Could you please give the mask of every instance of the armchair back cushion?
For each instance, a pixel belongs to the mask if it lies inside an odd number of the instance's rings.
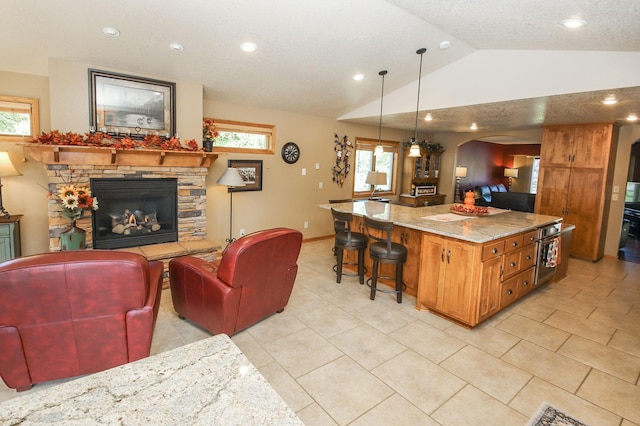
[[[283,309],[287,305],[297,274],[297,261],[302,241],[302,234],[298,231],[285,228],[276,228],[253,233],[240,238],[229,246],[220,260],[216,262],[209,262],[190,256],[172,259],[169,266],[172,299],[176,311],[180,316],[188,319],[214,334],[224,333],[231,335]]]
[[[101,250],[48,253],[14,259],[0,264],[0,371],[0,375],[9,387],[24,391],[36,383],[100,371],[149,356],[153,330],[158,312],[162,281],[162,262],[149,262],[141,255],[125,252]]]

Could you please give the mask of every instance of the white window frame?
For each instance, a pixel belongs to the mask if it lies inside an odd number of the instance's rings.
[[[267,140],[265,149],[259,149],[232,147],[224,147],[213,145],[213,152],[253,153],[264,154],[274,154],[275,129],[275,125],[264,124],[226,120],[204,117],[203,121],[209,119],[213,121],[218,132],[222,131],[229,132],[256,134],[266,135]]]
[[[0,142],[28,142],[40,135],[39,114],[39,106],[38,99],[34,98],[29,98],[10,96],[4,96],[0,95],[0,111],[26,113],[30,115],[30,133],[23,135],[0,134]]]

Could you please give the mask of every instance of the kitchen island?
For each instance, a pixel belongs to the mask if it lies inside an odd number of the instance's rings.
[[[449,205],[414,208],[371,201],[349,203],[323,204],[321,208],[332,208],[354,214],[352,229],[367,233],[362,218],[365,215],[395,223],[392,239],[407,246],[409,254],[403,270],[407,293],[416,296],[418,309],[431,311],[466,327],[473,327],[528,293],[537,287],[536,278],[538,229],[563,220],[559,217],[490,208],[488,216],[465,216],[452,213]],[[383,270],[389,265],[384,265],[380,275],[393,275],[392,270]],[[346,252],[347,261],[353,262],[352,253]]]
[[[21,424],[128,425],[208,425],[221,424],[263,425],[267,424],[290,425],[303,425],[301,421],[227,335],[221,334],[203,340],[127,364],[40,390],[35,389],[0,404],[0,424],[7,425]]]

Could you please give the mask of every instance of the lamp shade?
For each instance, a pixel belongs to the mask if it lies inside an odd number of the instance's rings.
[[[414,140],[410,148],[408,156],[411,157],[419,157],[421,156],[421,152],[420,147]]]
[[[504,172],[504,176],[507,177],[514,178],[518,178],[518,169],[514,168],[505,168]]]
[[[370,185],[385,185],[387,182],[387,174],[383,172],[381,172],[369,171],[365,182]]]
[[[461,166],[457,166],[455,169],[455,177],[460,178],[465,178],[467,175],[467,167]]]
[[[17,176],[22,175],[15,168],[9,157],[8,152],[0,152],[0,177],[13,176]]]
[[[224,185],[230,187],[242,187],[246,185],[236,168],[229,167],[224,173],[217,181],[216,184]]]

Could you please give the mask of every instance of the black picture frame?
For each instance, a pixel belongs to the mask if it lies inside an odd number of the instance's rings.
[[[176,87],[175,83],[103,71],[95,69],[89,69],[89,103],[91,132],[96,131],[123,136],[141,137],[151,133],[168,138],[176,134],[176,116],[175,97]]]
[[[228,167],[236,168],[245,183],[245,187],[238,187],[228,188],[228,192],[260,191],[262,191],[262,184],[263,180],[262,176],[263,164],[263,160],[228,160]]]

